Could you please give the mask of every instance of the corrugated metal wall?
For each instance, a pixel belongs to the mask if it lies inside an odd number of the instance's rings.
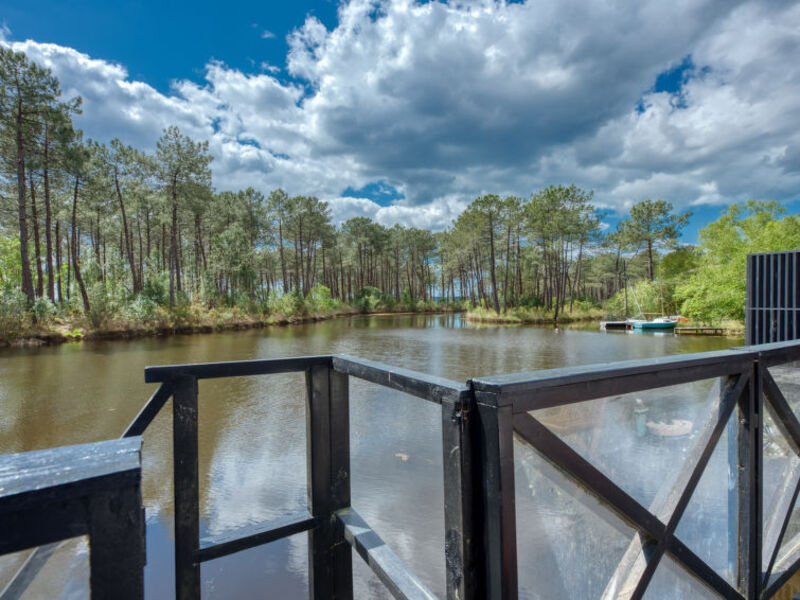
[[[800,325],[797,312],[800,308],[800,251],[748,254],[747,262],[746,337],[747,344],[757,344],[792,340],[800,338]]]

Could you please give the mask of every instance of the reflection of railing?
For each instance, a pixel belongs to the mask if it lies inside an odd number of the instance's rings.
[[[769,411],[794,452],[800,454],[800,423],[769,370],[776,365],[800,360],[800,343],[792,342],[705,353],[476,379],[464,384],[346,356],[321,356],[146,368],[145,381],[162,383],[124,435],[141,435],[171,396],[173,403],[176,597],[181,599],[200,598],[200,566],[203,562],[302,532],[309,531],[309,589],[312,598],[353,598],[351,548],[358,552],[396,598],[430,598],[434,596],[350,506],[349,377],[355,377],[442,405],[446,583],[447,595],[451,599],[516,598],[518,594],[514,465],[514,432],[636,531],[602,598],[641,598],[665,553],[683,565],[696,579],[725,598],[770,598],[800,567],[800,543],[783,543],[798,493],[800,472],[786,472],[780,482],[777,507],[762,526],[762,438],[764,409]],[[249,530],[246,535],[199,540],[198,379],[265,375],[303,371],[306,377],[308,511]],[[673,484],[660,491],[647,509],[530,413],[535,410],[708,379],[721,378],[720,391]],[[731,554],[736,583],[729,583],[676,536],[676,528],[732,415],[736,415],[730,455],[734,484],[728,498],[733,509]]]
[[[37,553],[40,561],[54,552],[58,541],[88,534],[90,547],[90,588],[92,598],[131,599],[141,598],[143,592],[144,526],[141,496],[141,465],[140,456],[141,438],[133,438],[38,451],[0,457],[0,555],[36,546],[44,547]],[[30,580],[18,576],[3,592],[9,597],[22,595]],[[29,574],[34,572],[29,568],[22,571]]]

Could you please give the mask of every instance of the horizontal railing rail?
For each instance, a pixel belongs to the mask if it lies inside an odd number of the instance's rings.
[[[635,531],[604,592],[603,600],[643,597],[663,557],[668,554],[696,579],[724,598],[770,599],[800,567],[800,539],[784,541],[800,490],[800,461],[793,461],[779,482],[775,510],[762,521],[762,438],[764,414],[767,410],[794,452],[800,455],[800,421],[770,369],[800,360],[800,342],[788,342],[718,351],[477,378],[462,383],[351,356],[334,355],[146,367],[145,382],[161,384],[123,435],[140,436],[172,398],[175,508],[176,598],[200,598],[200,563],[306,531],[309,536],[309,586],[311,598],[352,598],[352,548],[357,551],[395,598],[434,598],[431,592],[350,505],[349,382],[352,377],[441,405],[445,534],[446,591],[448,599],[512,599],[518,597],[517,531],[514,471],[515,436]],[[254,527],[199,540],[198,454],[198,381],[202,379],[292,373],[305,373],[309,510]],[[719,379],[718,392],[690,443],[674,481],[664,484],[645,507],[607,474],[555,434],[533,411],[706,380]],[[730,493],[732,552],[736,580],[731,583],[691,550],[675,532],[724,432],[732,424],[728,463],[735,485]]]

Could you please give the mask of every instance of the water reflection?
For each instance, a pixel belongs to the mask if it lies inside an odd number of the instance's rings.
[[[475,376],[718,349],[741,343],[739,339],[607,334],[595,329],[471,326],[458,315],[363,317],[263,330],[117,342],[77,343],[56,347],[0,350],[0,453],[16,452],[118,437],[155,388],[142,384],[145,365],[340,353],[351,354],[462,381]],[[202,536],[243,527],[305,507],[306,490],[304,381],[301,374],[206,381],[200,383],[200,452]],[[435,405],[359,381],[353,381],[351,407],[352,470],[354,507],[437,595],[444,594],[443,527],[440,412]],[[284,598],[306,597],[307,537],[303,534],[203,565],[203,598],[252,598],[268,589],[272,596]],[[172,568],[171,405],[167,405],[144,435],[144,496],[147,509],[148,561],[145,578],[147,598],[158,599],[172,595],[174,574]],[[526,523],[525,511],[532,507],[530,489],[520,491],[520,545],[532,549],[543,532],[533,524],[553,520],[548,513]],[[374,577],[356,561],[356,594],[364,599],[388,597]],[[527,597],[558,597],[558,591],[540,588]],[[580,517],[560,515],[571,524]],[[627,536],[618,535],[623,551]]]

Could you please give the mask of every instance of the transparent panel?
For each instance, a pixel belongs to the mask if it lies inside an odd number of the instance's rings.
[[[442,476],[442,447],[441,406],[416,397],[350,377],[351,449],[351,487],[353,507],[383,541],[423,583],[439,598],[445,598],[444,507]],[[354,575],[355,596],[359,598],[391,599],[391,594],[372,576],[362,577],[356,569]],[[363,562],[354,551],[354,562]]]
[[[780,546],[775,563],[772,570],[769,582],[771,584],[787,570],[798,557],[798,552],[800,552],[800,502],[796,502]]]
[[[303,372],[275,375],[207,380],[199,381],[199,438],[201,525],[201,537],[234,531],[246,535],[249,528],[260,523],[306,510],[306,456],[305,407],[306,385]]]
[[[785,398],[794,411],[796,416],[800,417],[800,369],[795,366],[792,364],[770,367],[768,370],[772,376]]]
[[[705,562],[730,583],[735,585],[735,570],[737,551],[735,531],[737,514],[734,482],[731,478],[730,459],[736,464],[735,430],[736,416],[735,410],[714,450],[682,517],[674,534]]]
[[[87,536],[80,536],[50,545],[2,556],[0,556],[0,591],[4,590],[12,581],[21,568],[25,569],[25,575],[16,580],[17,582],[27,580],[31,583],[14,589],[22,594],[10,596],[22,600],[32,600],[44,598],[55,600],[76,600],[89,598],[89,544]]]
[[[643,597],[646,600],[715,600],[722,597],[695,577],[666,553],[661,559]]]
[[[763,430],[763,543],[762,568],[766,570],[774,550],[781,527],[790,508],[792,497],[800,479],[800,459],[790,445],[777,426],[767,404],[764,405],[768,408],[764,411]]]
[[[558,407],[532,411],[531,414],[645,507],[658,512],[665,496],[675,483],[688,455],[697,442],[698,433],[709,419],[714,418],[712,408],[719,395],[719,379],[695,382],[599,399]]]
[[[615,572],[628,548],[638,537],[634,531],[602,505],[595,497],[589,494],[553,466],[517,435],[514,448],[515,456],[515,472],[519,586],[520,598],[533,599],[551,599],[600,598],[606,589],[620,578]]]
[[[772,600],[792,600],[800,590],[800,571],[788,579],[775,594],[772,598]]]
[[[201,570],[202,580],[201,598],[205,600],[251,598],[308,598],[308,579],[307,575],[308,537],[307,533],[300,533],[277,541],[203,563]],[[168,594],[154,598],[174,598],[174,591]]]

